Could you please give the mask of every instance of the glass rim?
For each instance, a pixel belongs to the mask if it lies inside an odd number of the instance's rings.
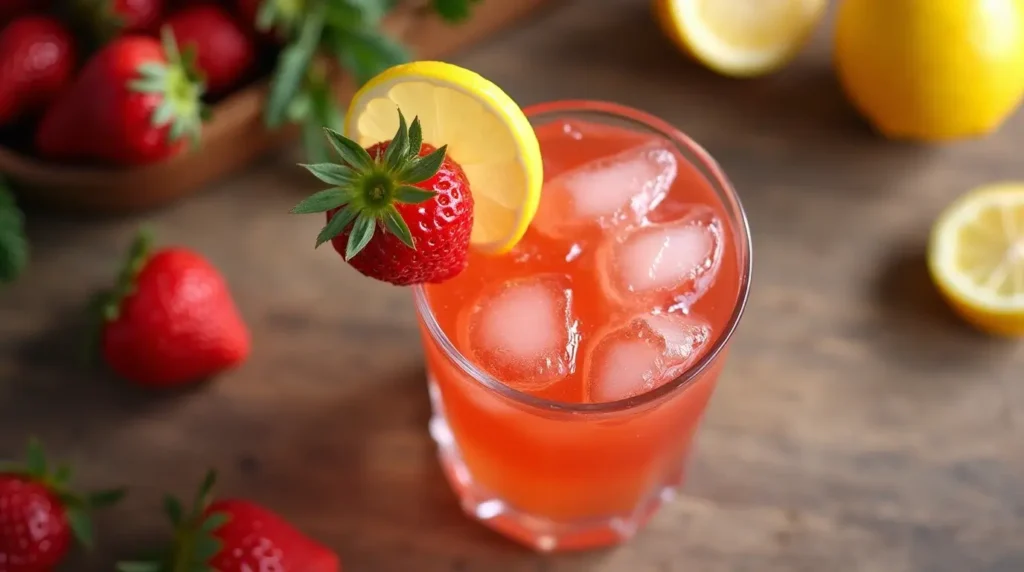
[[[547,115],[581,113],[606,116],[639,124],[658,133],[693,155],[719,196],[733,219],[733,229],[737,239],[740,283],[734,308],[724,328],[705,355],[674,379],[652,390],[626,399],[596,403],[572,403],[556,401],[532,395],[512,388],[485,371],[458,350],[439,324],[428,299],[423,285],[413,286],[414,301],[417,313],[434,342],[438,344],[443,352],[461,371],[486,388],[522,405],[554,412],[573,413],[611,413],[629,410],[655,402],[677,391],[683,390],[714,363],[730,341],[743,315],[749,294],[752,270],[752,242],[746,213],[734,188],[718,164],[705,149],[676,127],[646,112],[620,104],[594,100],[559,100],[527,106],[523,111],[530,120]]]

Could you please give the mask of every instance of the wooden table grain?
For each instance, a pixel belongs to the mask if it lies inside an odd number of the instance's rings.
[[[408,292],[362,279],[328,251],[311,248],[319,219],[284,214],[316,185],[296,167],[296,149],[268,157],[246,173],[170,208],[136,217],[98,220],[36,211],[29,213],[34,262],[22,281],[0,294],[0,454],[14,454],[30,434],[39,435],[57,455],[75,462],[82,484],[132,483],[135,489],[125,504],[100,516],[101,548],[67,570],[108,571],[113,560],[159,540],[166,529],[157,508],[162,491],[188,494],[208,466],[220,469],[224,493],[252,497],[274,508],[340,553],[349,572],[1017,572],[1024,569],[1024,348],[975,334],[950,314],[928,282],[922,256],[929,225],[943,206],[975,183],[1023,176],[1024,113],[984,140],[934,147],[886,142],[873,135],[842,98],[830,67],[830,20],[796,63],[773,77],[747,81],[723,79],[686,62],[658,34],[642,0],[578,1],[559,6],[455,59],[497,81],[523,104],[562,98],[599,98],[642,108],[676,123],[717,156],[743,197],[753,231],[755,270],[751,301],[702,431],[685,495],[662,511],[634,542],[614,550],[545,558],[527,551],[463,517],[440,474],[426,430],[428,411],[421,352]],[[149,395],[75,366],[81,307],[89,293],[106,284],[138,223],[151,222],[164,240],[201,249],[224,270],[254,334],[255,352],[244,368],[196,391],[172,395]]]

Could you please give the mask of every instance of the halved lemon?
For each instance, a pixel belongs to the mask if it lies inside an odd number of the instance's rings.
[[[464,169],[474,197],[474,221],[470,245],[481,252],[496,254],[507,252],[522,238],[535,214],[539,203],[543,178],[542,162],[538,140],[529,121],[517,104],[495,84],[476,73],[452,64],[433,61],[416,61],[387,69],[364,85],[353,98],[346,116],[345,135],[365,146],[390,139],[398,128],[397,107],[410,122],[415,115],[421,122],[424,142],[435,146],[448,145],[448,155]]]
[[[805,43],[827,7],[827,0],[654,0],[655,16],[663,30],[683,51],[711,69],[725,75],[740,77],[760,75],[776,70],[792,59]]]
[[[939,217],[932,230],[928,253],[929,270],[940,291],[954,309],[968,321],[988,333],[1011,336],[1024,334],[1024,182],[1007,182],[987,185],[974,189],[950,205]]]

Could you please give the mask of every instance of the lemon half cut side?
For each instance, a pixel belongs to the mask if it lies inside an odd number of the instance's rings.
[[[449,63],[430,61],[417,61],[389,68],[365,84],[353,97],[346,116],[345,135],[366,147],[391,138],[398,127],[398,109],[410,121],[417,116],[422,124],[423,142],[438,147],[448,145],[447,155],[462,167],[469,181],[474,200],[474,221],[470,242],[473,249],[489,254],[501,254],[511,249],[524,235],[537,210],[543,182],[543,170],[539,144],[530,122],[516,103],[495,84],[474,72]]]
[[[805,44],[827,7],[827,0],[654,0],[655,16],[665,33],[689,55],[710,69],[727,76],[746,77],[761,75],[777,70],[790,61]]]
[[[969,192],[946,208],[933,227],[928,252],[929,270],[940,291],[956,312],[981,330],[995,335],[1016,336],[1024,334],[1024,182],[1003,182],[983,186]]]

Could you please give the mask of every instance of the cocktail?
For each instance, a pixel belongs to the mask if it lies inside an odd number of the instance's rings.
[[[398,284],[413,284],[434,411],[430,426],[447,476],[467,513],[509,536],[543,551],[584,548],[622,541],[636,532],[682,481],[692,440],[721,370],[730,337],[740,319],[749,286],[751,261],[748,229],[742,208],[726,177],[704,150],[673,127],[640,111],[608,103],[580,101],[555,102],[528,108],[504,129],[480,121],[488,107],[507,110],[508,101],[492,94],[475,95],[470,77],[452,80],[443,64],[414,76],[396,74],[356,95],[345,133],[367,148],[397,128],[393,141],[415,141],[410,166],[442,152],[459,166],[444,164],[433,178],[416,184],[436,194],[429,199],[395,200],[406,222],[437,224],[448,242],[419,237],[384,217],[376,227],[394,231],[379,238],[360,236],[359,224],[333,235],[336,249],[347,255],[362,242],[370,256],[358,265],[359,253],[347,257],[360,272]],[[460,249],[458,227],[440,228],[469,201],[475,216],[464,261],[437,264],[436,256]],[[437,265],[437,275],[408,279],[410,264]],[[388,193],[387,182],[366,185],[368,196]],[[411,166],[388,167],[382,157],[380,172],[411,173]],[[406,245],[404,250],[384,252],[385,239]],[[465,135],[475,126],[493,137]],[[526,138],[503,144],[500,133]],[[418,118],[412,128],[406,125],[405,114]],[[409,187],[399,174],[394,188]]]

